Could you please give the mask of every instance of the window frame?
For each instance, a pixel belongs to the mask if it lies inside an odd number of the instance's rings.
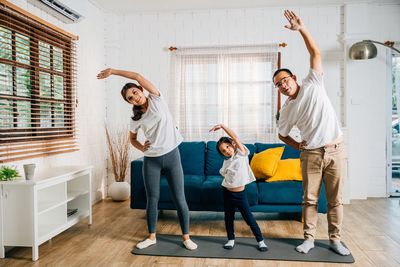
[[[76,144],[76,128],[75,117],[77,101],[76,96],[76,43],[77,37],[62,30],[7,2],[0,4],[0,31],[4,29],[10,33],[0,37],[0,41],[7,41],[7,43],[1,42],[0,45],[6,45],[11,53],[11,58],[0,57],[0,64],[11,69],[11,74],[5,73],[4,89],[10,86],[10,90],[0,92],[0,101],[4,103],[11,102],[8,107],[11,112],[9,117],[5,108],[0,116],[2,120],[0,127],[0,163],[75,151],[79,150]],[[24,87],[28,95],[21,95],[18,91],[18,72],[19,68],[27,73],[29,82]],[[48,68],[41,64],[40,48],[41,44],[46,44],[49,48],[48,56],[49,62]],[[40,77],[43,73],[49,77],[50,95],[46,96],[41,95],[42,82]],[[44,118],[42,105],[50,105],[50,125],[43,125]],[[19,116],[18,103],[29,102],[29,112],[23,113],[26,117]],[[25,59],[28,58],[28,62],[19,62],[18,53],[22,54]],[[28,40],[28,44],[19,45],[17,38]],[[57,98],[56,92],[62,94],[62,99]],[[56,64],[56,60],[63,60],[61,65]],[[27,53],[18,52],[18,48]],[[3,118],[8,118],[9,122],[3,120]],[[61,83],[55,81],[60,78]]]

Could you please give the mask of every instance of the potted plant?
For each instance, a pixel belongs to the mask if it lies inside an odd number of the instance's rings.
[[[125,180],[127,173],[128,166],[130,157],[130,142],[127,128],[120,128],[112,132],[106,124],[105,130],[107,142],[112,169],[115,181],[109,186],[108,195],[115,201],[123,201],[129,198],[130,194],[130,188],[129,184]]]
[[[2,166],[0,168],[0,181],[9,181],[13,180],[20,175],[16,167]]]

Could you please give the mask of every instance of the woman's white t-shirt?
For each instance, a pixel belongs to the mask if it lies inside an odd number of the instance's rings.
[[[149,149],[144,152],[144,156],[151,157],[156,157],[164,155],[176,148],[181,143],[183,139],[173,121],[172,116],[165,101],[161,95],[158,96],[149,93],[148,100],[148,107],[146,111],[139,120],[135,121],[131,119],[130,124],[130,129],[132,133],[137,133],[140,128],[143,132],[145,137],[150,143]]]
[[[242,153],[240,149],[236,149],[235,154],[228,159],[224,160],[222,168],[220,169],[220,173],[224,178],[222,185],[226,188],[233,188],[243,186],[248,184],[256,180],[254,175],[249,165],[249,160],[248,158],[249,152],[248,148],[244,146],[246,150],[245,154]]]

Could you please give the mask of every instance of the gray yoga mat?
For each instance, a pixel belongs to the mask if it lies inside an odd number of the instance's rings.
[[[311,250],[308,254],[303,254],[295,251],[295,247],[304,241],[301,239],[291,239],[283,238],[265,239],[269,249],[266,253],[258,251],[255,238],[236,237],[235,242],[235,247],[231,250],[227,250],[222,247],[226,241],[226,237],[204,236],[191,236],[191,239],[198,244],[198,250],[190,251],[184,248],[182,242],[182,237],[177,235],[165,235],[159,234],[157,237],[157,244],[144,249],[138,249],[134,247],[131,252],[138,255],[161,256],[184,257],[216,258],[235,259],[272,260],[298,261],[315,262],[350,263],[354,263],[355,261],[352,255],[345,256],[341,256],[329,249],[329,240],[315,240],[315,248]]]

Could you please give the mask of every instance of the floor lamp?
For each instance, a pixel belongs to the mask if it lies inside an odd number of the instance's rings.
[[[397,49],[393,47],[394,43],[395,42],[392,42],[388,41],[384,43],[371,40],[363,40],[352,45],[349,51],[349,55],[350,59],[357,60],[369,59],[374,58],[377,56],[377,49],[375,45],[373,44],[379,44],[391,49],[399,53],[400,53],[400,50]]]

